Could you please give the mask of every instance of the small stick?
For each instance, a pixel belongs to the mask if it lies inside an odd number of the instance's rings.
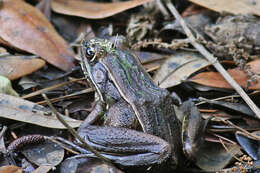
[[[228,120],[223,121],[225,122],[239,130],[243,132],[252,138],[252,139],[257,140],[258,140],[259,142],[260,138],[258,135],[253,134],[242,128],[234,124],[230,121]]]
[[[24,99],[30,98],[37,95],[48,92],[49,91],[51,91],[58,88],[62,87],[71,83],[73,83],[84,79],[85,78],[82,78],[78,79],[74,79],[70,81],[60,83],[56,85],[52,86],[50,86],[50,87],[35,91],[35,92],[28,94],[22,97]]]
[[[0,133],[0,139],[3,137],[7,129],[7,126],[3,126],[3,127]]]
[[[183,28],[187,36],[190,40],[192,45],[209,61],[211,62],[214,67],[218,70],[225,79],[237,92],[244,100],[256,115],[260,120],[260,110],[240,86],[236,82],[230,75],[223,67],[214,56],[207,51],[202,45],[197,42],[191,31],[188,27],[185,22],[176,9],[173,5],[169,0],[167,0],[166,3],[167,6],[170,11],[175,17],[179,22]]]
[[[49,137],[46,139],[48,139],[53,142],[59,145],[60,146],[64,149],[73,154],[80,154],[79,152],[72,150],[74,149],[69,148],[66,146],[64,146],[66,145],[61,142],[56,140],[55,137]],[[73,144],[74,145],[76,146],[77,145]]]
[[[87,150],[86,149],[79,146],[75,144],[74,143],[67,140],[63,138],[59,137],[50,137],[50,140],[59,144],[60,145],[68,146],[73,149],[70,150],[75,149],[72,151],[79,153],[78,152],[80,152],[82,155],[82,153],[87,154],[88,154],[91,152]],[[76,150],[78,151],[73,151],[75,150]]]
[[[47,102],[48,106],[50,107],[52,111],[56,116],[59,121],[66,127],[71,134],[81,142],[83,147],[85,147],[85,148],[93,153],[100,159],[106,163],[111,164],[110,160],[106,158],[103,156],[92,147],[85,142],[83,138],[81,138],[73,128],[64,120],[53,106],[47,97],[46,94],[42,94],[42,95]]]
[[[243,163],[247,163],[243,161],[237,157],[230,151],[229,150],[225,145],[221,138],[219,138],[220,141],[222,145],[227,152],[228,153],[234,158],[239,161]]]
[[[68,99],[73,98],[82,94],[86,94],[95,91],[91,88],[88,88],[86,89],[72,93],[72,94],[61,96],[56,98],[48,99],[52,102],[51,103],[57,102],[63,99]],[[46,100],[41,101],[37,102],[37,104],[46,104]]]

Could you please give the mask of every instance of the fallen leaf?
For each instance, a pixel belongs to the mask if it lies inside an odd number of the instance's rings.
[[[63,125],[56,117],[56,116],[46,110],[46,108],[42,106],[26,100],[16,97],[3,94],[0,93],[0,117],[15,120],[33,124],[38,125],[44,127],[60,129],[67,129]],[[74,128],[79,127],[82,122],[82,121],[77,120],[64,116],[62,116],[67,123],[72,127]]]
[[[221,144],[215,143],[211,143],[207,142],[209,143],[204,143],[204,144],[197,155],[196,161],[197,159],[196,165],[202,169],[206,171],[219,171],[223,169],[224,167],[228,165],[233,158],[234,154],[235,155],[241,154],[240,147],[237,145],[229,145],[227,144],[225,145],[228,150],[228,153],[227,151]]]
[[[95,158],[85,157],[81,155],[78,155],[70,157],[63,161],[60,167],[60,173],[67,173],[69,169],[71,171],[69,172],[82,173],[80,172],[87,173],[107,173],[111,172],[116,173],[123,173],[123,172],[111,164],[109,165],[103,162],[99,159]]]
[[[7,165],[9,166],[4,166],[0,167],[0,173],[22,173],[23,171],[23,169],[19,167],[12,165]]]
[[[143,66],[147,72],[150,72],[158,69],[159,67],[160,69],[160,65],[164,62],[167,57],[168,59],[168,55],[159,54],[155,53],[139,51],[134,51],[134,54],[137,55],[138,58],[143,65]]]
[[[188,52],[182,51],[172,55],[171,57],[167,59],[157,72],[154,77],[154,80],[156,84],[163,88],[167,88],[178,85],[179,84],[183,81],[187,79],[190,75],[204,67],[209,65],[210,63],[201,56],[200,54],[192,52]]]
[[[74,66],[73,62],[73,58],[74,54],[66,42],[57,33],[53,27],[50,23],[40,11],[34,7],[20,0],[4,0],[0,12],[0,37],[6,42],[22,50],[38,55],[50,63],[59,68],[65,71],[70,71]]]
[[[150,2],[153,0],[134,0],[122,2],[102,3],[94,2],[79,0],[52,0],[51,4],[53,11],[57,12],[58,13],[69,15],[83,17],[91,19],[99,19],[108,17],[124,11],[130,9],[148,2]]]
[[[12,87],[11,83],[9,79],[5,77],[0,75],[0,93],[11,95],[15,96],[19,96],[16,92]]]
[[[227,12],[235,14],[253,14],[260,15],[260,5],[259,1],[255,1],[255,4],[254,1],[242,0],[229,0],[227,4],[227,1],[225,0],[188,0],[194,3],[209,9],[219,12]]]
[[[220,73],[216,72],[204,72],[196,75],[190,79],[188,80],[199,84],[202,85],[204,85],[217,88],[221,88],[232,89],[232,85],[231,87],[228,82],[224,79]],[[250,84],[252,85],[247,85],[250,83],[247,81],[251,79],[249,78],[245,72],[241,70],[237,67],[237,68],[227,70],[227,71],[231,76],[241,87],[251,89],[253,90],[260,89],[260,79],[256,79],[256,82],[251,82]],[[254,73],[255,74],[259,74],[260,70],[260,60],[258,59],[246,64],[250,66],[250,71]]]
[[[52,167],[53,167],[61,163],[64,157],[64,153],[65,153],[63,148],[55,143],[48,140],[47,141],[41,144],[33,145],[29,148],[26,148],[21,151],[26,158],[32,163],[39,166],[42,165],[52,165]]]
[[[4,57],[0,57],[0,75],[4,76],[11,80],[14,80],[32,73],[32,72],[36,71],[41,68],[45,65],[45,61],[38,58],[36,58],[32,56],[6,56]]]
[[[42,165],[40,166],[31,173],[47,173],[51,171],[53,167],[52,165]]]
[[[243,133],[244,132],[237,131],[235,134],[235,136],[238,142],[245,152],[254,160],[259,160],[260,156],[259,150],[260,142],[258,140],[254,139],[247,134]],[[252,134],[259,136],[259,131],[254,131]]]

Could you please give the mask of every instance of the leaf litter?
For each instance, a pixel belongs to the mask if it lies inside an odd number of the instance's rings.
[[[148,0],[119,1],[107,2],[92,2],[80,0],[63,0],[41,1],[41,7],[48,19],[36,8],[36,3],[31,1],[2,0],[0,7],[0,22],[4,24],[0,26],[0,44],[4,47],[0,52],[0,74],[12,80],[13,89],[22,97],[0,94],[0,117],[5,120],[3,124],[9,126],[11,134],[5,133],[4,143],[9,144],[13,139],[28,135],[38,132],[31,130],[34,126],[39,127],[40,133],[45,135],[45,129],[48,136],[63,136],[63,142],[54,144],[64,147],[68,152],[75,154],[75,158],[68,157],[72,154],[65,154],[56,155],[54,151],[46,150],[47,155],[38,155],[28,150],[24,156],[15,156],[15,159],[24,158],[29,165],[37,160],[48,160],[47,154],[54,158],[50,162],[51,166],[47,166],[42,163],[37,164],[39,168],[33,167],[34,172],[48,172],[54,164],[60,166],[62,171],[67,169],[67,162],[78,168],[74,171],[85,169],[88,158],[80,158],[76,151],[70,150],[71,146],[80,150],[79,146],[71,142],[71,135],[65,132],[65,128],[49,109],[45,106],[46,102],[40,95],[46,93],[57,110],[62,113],[65,120],[73,128],[77,128],[91,111],[95,105],[93,90],[82,78],[79,63],[75,62],[75,56],[79,54],[79,44],[83,37],[106,37],[119,34],[128,36],[130,47],[140,50],[134,52],[139,56],[141,62],[159,86],[176,92],[183,101],[192,99],[197,103],[203,119],[208,122],[204,142],[196,156],[197,161],[191,160],[197,167],[191,165],[186,169],[191,170],[199,168],[204,171],[237,170],[244,171],[257,169],[253,162],[258,160],[257,151],[254,147],[259,145],[255,138],[259,129],[259,121],[243,100],[236,95],[232,87],[225,81],[220,72],[216,72],[204,58],[192,47],[178,21],[169,15],[169,11],[160,6],[161,0],[155,4]],[[204,2],[197,0],[190,0],[206,8],[194,12],[196,5],[187,1],[179,1],[174,3],[197,37],[197,41],[206,47],[221,61],[227,61],[232,63],[222,63],[230,74],[240,86],[246,89],[254,101],[259,104],[257,99],[259,86],[258,55],[258,39],[250,36],[258,33],[249,21],[257,24],[260,18],[237,14],[251,12],[258,16],[258,3],[242,1],[231,3],[214,0]],[[105,171],[116,168],[89,162],[93,171],[101,168]],[[11,172],[18,172],[26,166],[18,161],[17,166],[9,166]],[[33,85],[24,88],[20,78],[25,76]],[[221,36],[226,36],[227,40],[216,40],[215,36],[220,32],[225,31]],[[47,145],[43,144],[35,144],[34,148],[46,149]],[[28,141],[24,141],[24,145],[30,148],[32,144]],[[56,133],[48,133],[47,129],[57,129]],[[226,20],[236,29],[226,27]],[[26,126],[26,130],[20,127],[17,122],[21,122],[22,127]],[[2,166],[0,170],[6,171],[7,167]],[[222,10],[232,14],[222,14]],[[236,158],[237,162],[233,162],[232,158]],[[230,30],[235,32],[230,34]]]

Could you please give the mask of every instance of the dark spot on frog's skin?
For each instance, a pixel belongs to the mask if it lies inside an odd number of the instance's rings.
[[[201,67],[201,64],[196,64],[192,67],[197,68]]]
[[[174,63],[171,63],[167,66],[171,69],[174,69],[178,67],[180,65],[178,63],[172,62]]]
[[[31,108],[28,106],[24,105],[20,105],[19,108],[21,109],[26,110],[29,111],[27,110],[31,111]]]

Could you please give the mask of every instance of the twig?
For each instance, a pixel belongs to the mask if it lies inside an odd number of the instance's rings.
[[[67,99],[75,97],[79,95],[89,93],[95,91],[91,88],[87,88],[87,89],[82,90],[68,95],[62,96],[55,98],[49,99],[51,102],[52,103],[59,101],[63,99]],[[45,100],[37,102],[37,104],[46,104],[46,102],[48,101]]]
[[[85,78],[81,78],[79,79],[74,79],[70,81],[60,83],[56,85],[52,86],[50,86],[50,87],[35,91],[35,92],[28,94],[22,97],[23,99],[27,99],[34,96],[44,93],[49,92],[47,91],[51,91],[58,88],[62,87],[71,83],[72,83],[83,80]]]
[[[169,18],[170,16],[170,15],[167,10],[163,5],[161,1],[159,0],[155,0],[155,2],[157,6],[160,10],[162,14],[163,14],[165,18]]]
[[[211,133],[212,135],[218,137],[218,138],[226,141],[227,142],[229,142],[229,144],[237,145],[237,143],[229,139],[214,133]]]
[[[227,152],[228,153],[234,158],[240,162],[245,163],[247,163],[243,161],[237,157],[230,151],[229,150],[225,145],[221,138],[219,138],[220,142],[224,148]]]
[[[214,56],[207,51],[202,45],[197,42],[191,31],[188,27],[185,22],[177,11],[175,7],[173,5],[169,0],[167,0],[166,3],[167,6],[170,11],[175,17],[181,25],[183,28],[187,36],[190,40],[192,45],[209,61],[211,62],[214,67],[218,70],[225,79],[237,92],[244,100],[256,115],[260,120],[260,111],[259,109],[245,92],[236,82],[223,67]]]
[[[62,147],[64,149],[73,154],[81,154],[79,152],[75,151],[74,150],[69,148],[66,146],[64,146],[66,145],[56,140],[54,136],[54,138],[50,137],[46,138],[48,139]]]
[[[59,121],[66,127],[71,134],[81,142],[83,147],[85,147],[85,148],[93,153],[100,159],[106,163],[111,164],[110,160],[106,158],[100,154],[92,147],[85,142],[83,138],[81,138],[73,128],[64,120],[53,106],[47,97],[46,94],[42,94],[42,95],[47,102],[48,106],[50,107],[52,111],[56,116]]]
[[[240,97],[240,95],[230,95],[226,96],[213,99],[206,99],[202,97],[199,97],[200,102],[194,105],[196,105],[197,106],[203,104],[208,103],[207,100],[214,101],[218,101],[228,99],[232,99],[238,97]]]
[[[0,133],[0,139],[3,137],[7,129],[7,126],[3,126],[3,127]]]
[[[234,124],[230,121],[228,120],[224,120],[226,121],[222,121],[230,125],[243,132],[252,138],[252,139],[257,140],[259,141],[260,139],[260,137],[256,135],[251,133],[244,129]]]
[[[60,144],[68,146],[74,149],[75,150],[79,151],[82,155],[82,153],[86,154],[91,152],[87,150],[86,149],[79,146],[63,138],[59,137],[50,137],[51,140]]]

